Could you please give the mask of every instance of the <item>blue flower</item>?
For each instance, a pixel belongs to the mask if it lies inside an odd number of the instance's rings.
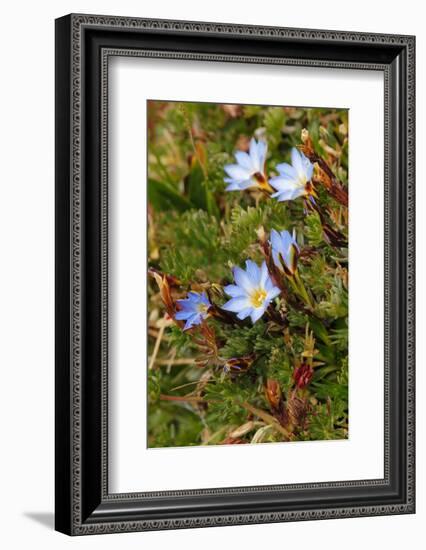
[[[278,201],[282,201],[291,200],[299,197],[313,195],[314,191],[311,181],[313,170],[313,165],[306,156],[294,147],[291,152],[291,164],[283,163],[275,166],[280,175],[270,179],[270,185],[278,191],[271,196],[277,198]]]
[[[297,261],[299,253],[299,247],[296,240],[294,230],[292,235],[286,230],[278,232],[272,228],[271,235],[271,239],[272,255],[274,263],[280,270],[291,276],[295,274],[297,267]]]
[[[233,270],[234,279],[236,284],[229,285],[224,288],[225,292],[233,298],[222,306],[223,309],[236,313],[238,318],[242,320],[250,316],[253,324],[264,314],[271,301],[280,294],[280,289],[274,286],[268,272],[267,267],[264,261],[260,267],[251,260],[246,260],[246,271],[236,266]]]
[[[187,330],[195,325],[199,325],[202,321],[208,317],[208,311],[211,305],[205,292],[201,294],[191,291],[186,299],[178,300],[176,302],[181,308],[175,315],[176,320],[185,320],[186,322],[183,330]]]
[[[229,177],[225,177],[224,181],[229,184],[225,191],[244,190],[250,187],[267,187],[267,179],[264,172],[264,168],[267,150],[267,144],[259,139],[258,143],[253,137],[250,142],[249,154],[240,150],[235,153],[237,164],[229,164],[224,167],[225,171]]]

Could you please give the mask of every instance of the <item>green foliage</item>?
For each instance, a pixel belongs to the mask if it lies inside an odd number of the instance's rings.
[[[305,223],[306,225],[305,230],[305,234],[310,245],[318,247],[324,244],[323,230],[320,217],[319,217],[318,213],[314,212],[305,217]]]
[[[176,212],[159,215],[157,223],[158,230],[156,238],[156,243],[160,251],[160,267],[163,272],[172,274],[186,283],[194,279],[203,280],[221,278],[226,271],[225,266],[218,262],[211,262],[212,258],[221,255],[224,262],[225,258],[221,251],[221,241],[220,228],[217,221],[214,217],[203,210],[193,209],[181,214]],[[180,246],[174,246],[177,241]]]
[[[265,334],[266,328],[263,324],[258,323],[252,326],[247,326],[235,328],[231,331],[227,330],[227,336],[226,343],[222,349],[222,356],[226,359],[248,355],[252,353],[256,350],[256,342],[261,342]]]
[[[337,276],[334,276],[330,288],[327,293],[327,298],[318,304],[317,310],[322,317],[335,318],[346,318],[348,314],[348,293],[344,286],[341,278]]]
[[[275,147],[281,140],[282,136],[282,132],[285,126],[286,118],[287,118],[284,109],[281,107],[269,107],[264,110],[264,116],[263,121],[266,132],[265,132],[268,137],[268,142],[271,147]]]
[[[148,202],[158,211],[171,211],[175,210],[181,212],[190,209],[193,205],[190,200],[183,196],[175,186],[165,181],[158,181],[151,179],[148,182]]]
[[[181,357],[185,357],[188,352],[194,351],[196,347],[191,337],[190,333],[183,331],[175,325],[171,325],[168,329],[166,333],[168,339],[169,347],[175,350]]]
[[[279,230],[289,226],[290,221],[286,211],[286,206],[277,202],[268,201],[264,201],[259,203],[256,207],[251,206],[244,208],[238,205],[233,208],[230,213],[228,226],[226,230],[228,233],[223,243],[229,258],[233,263],[239,263],[243,254],[255,260],[259,258],[259,252],[257,242],[257,231],[262,227],[268,231],[273,227]]]
[[[286,429],[294,440],[342,439],[348,437],[348,328],[347,249],[326,239],[325,223],[344,240],[347,235],[347,211],[320,185],[315,187],[318,207],[307,209],[302,198],[280,203],[266,190],[226,191],[224,165],[235,163],[235,150],[247,150],[250,137],[266,139],[268,146],[265,171],[269,177],[277,174],[276,164],[290,161],[291,146],[301,146],[301,130],[307,128],[316,154],[321,156],[344,187],[348,184],[348,111],[327,109],[150,101],[148,107],[149,149],[148,153],[149,251],[148,263],[152,271],[168,277],[166,287],[159,293],[159,280],[151,277],[148,289],[149,307],[149,330],[148,349],[152,368],[148,371],[148,446],[155,447],[287,441]],[[233,281],[231,268],[251,259],[259,265],[264,259],[271,229],[295,231],[300,251],[297,269],[299,280],[280,275],[284,291],[254,325],[250,320],[239,321],[233,313],[222,315],[220,307],[228,298],[222,288]],[[178,299],[185,298],[189,290],[208,293],[209,301],[215,305],[204,325],[187,331],[171,319],[163,296],[168,293],[174,309]],[[309,365],[313,372],[305,385],[297,386],[296,374],[301,365]],[[293,410],[291,419],[280,417],[280,409],[273,405],[273,393],[287,412]],[[303,414],[297,415],[291,407],[303,403]]]

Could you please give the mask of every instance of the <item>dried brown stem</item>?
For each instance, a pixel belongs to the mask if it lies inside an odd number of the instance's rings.
[[[155,363],[160,366],[170,366],[170,367],[186,365],[191,365],[195,364],[195,359],[193,358],[179,358],[177,359],[157,359],[156,358]]]
[[[166,401],[186,402],[201,403],[214,403],[219,402],[216,400],[207,400],[202,397],[198,396],[189,395],[187,396],[173,396],[164,394],[160,394],[160,399]]]
[[[343,185],[336,177],[324,159],[317,154],[314,150],[312,141],[307,130],[302,130],[302,137],[303,145],[299,146],[300,149],[310,161],[314,164],[316,163],[320,169],[319,180],[324,186],[332,197],[343,206],[348,207],[348,194],[347,190]]]
[[[158,332],[157,338],[155,343],[153,352],[149,363],[148,370],[149,370],[153,369],[159,349],[160,347],[166,324],[165,321],[161,326]]]
[[[286,441],[293,439],[292,434],[283,427],[279,423],[273,416],[266,412],[253,406],[246,402],[242,402],[241,406],[254,415],[259,417],[266,423],[272,426],[273,428],[284,436]]]

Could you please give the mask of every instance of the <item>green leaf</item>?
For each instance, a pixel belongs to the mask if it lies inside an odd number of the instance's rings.
[[[321,321],[313,317],[311,317],[309,321],[311,327],[316,337],[319,338],[322,342],[328,346],[332,346],[332,342],[329,336],[327,331],[321,322]]]
[[[286,119],[286,113],[282,107],[270,107],[265,111],[264,120],[264,125],[266,129],[266,133],[268,137],[268,141],[269,145],[274,145],[278,143],[281,139],[281,133],[285,125]]]
[[[160,211],[175,210],[182,212],[191,208],[192,206],[191,202],[181,194],[179,193],[177,189],[173,187],[169,184],[159,180],[148,179],[148,201],[154,208],[156,210]]]
[[[210,214],[219,217],[219,210],[213,194],[208,185],[209,181],[205,179],[205,175],[199,162],[196,161],[185,181],[190,201],[199,209],[205,210]]]
[[[206,188],[204,184],[204,174],[199,162],[195,162],[193,167],[186,178],[185,182],[189,199],[196,207],[203,210],[207,210],[207,203]]]

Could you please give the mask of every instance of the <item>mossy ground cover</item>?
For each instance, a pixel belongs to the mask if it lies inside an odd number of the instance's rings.
[[[348,438],[348,110],[311,108],[149,101],[148,106],[148,343],[148,447],[281,442]]]

